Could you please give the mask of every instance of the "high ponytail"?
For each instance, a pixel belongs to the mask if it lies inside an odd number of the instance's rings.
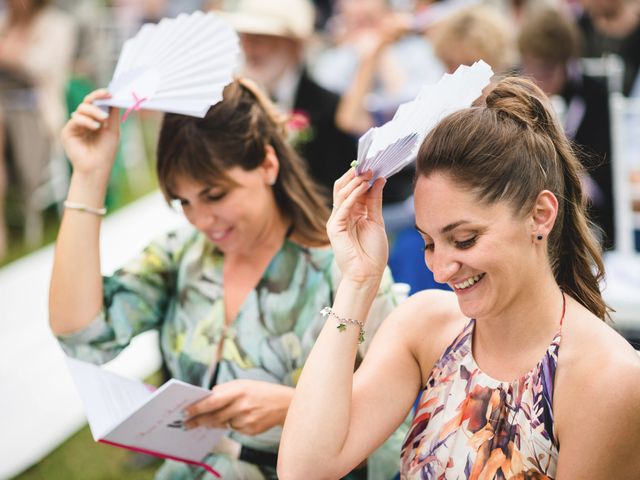
[[[559,286],[602,320],[607,320],[610,310],[603,300],[599,287],[604,271],[599,246],[592,232],[592,226],[586,215],[586,201],[580,181],[583,171],[544,94],[533,82],[522,78],[511,77],[500,80],[485,99],[485,104],[460,111],[448,116],[430,132],[420,149],[417,162],[417,175],[429,175],[434,172],[441,171],[477,192],[481,200],[488,202],[507,201],[519,215],[531,212],[539,193],[544,190],[552,191],[559,201],[557,218],[548,240],[548,252],[553,273]]]

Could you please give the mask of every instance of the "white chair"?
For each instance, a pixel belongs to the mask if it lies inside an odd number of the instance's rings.
[[[615,250],[606,253],[604,258],[606,275],[603,295],[605,299],[616,311],[613,315],[615,326],[628,340],[635,342],[636,348],[640,343],[640,253],[635,248],[636,231],[640,229],[640,211],[634,211],[634,202],[640,202],[640,183],[633,184],[632,175],[640,176],[640,98],[628,98],[619,93],[613,93],[610,98],[612,137],[612,158],[613,192],[616,238]]]
[[[635,182],[631,179],[640,177],[640,98],[627,98],[618,93],[613,93],[610,98],[612,138],[612,166],[616,231],[616,251],[624,255],[630,255],[637,254],[635,247],[635,231],[640,229],[640,211],[634,211],[634,204],[640,202],[640,180]]]

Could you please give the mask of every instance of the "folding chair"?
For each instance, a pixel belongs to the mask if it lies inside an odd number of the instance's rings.
[[[604,299],[616,310],[613,316],[616,328],[636,348],[640,348],[640,253],[639,249],[640,227],[640,98],[628,98],[619,93],[613,93],[610,100],[612,132],[612,156],[614,209],[616,234],[616,244],[614,250],[605,254],[605,284],[603,290]]]
[[[638,204],[640,200],[640,98],[628,98],[619,93],[613,93],[610,99],[612,134],[612,161],[616,231],[616,251],[624,255],[639,255],[636,246],[636,237],[640,228],[640,211]]]

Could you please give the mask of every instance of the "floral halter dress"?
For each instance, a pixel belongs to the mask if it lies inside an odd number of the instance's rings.
[[[438,360],[421,394],[412,424],[402,447],[401,456],[401,478],[408,480],[460,480],[555,479],[559,447],[553,432],[553,404],[554,380],[561,337],[562,319],[559,329],[543,357],[533,369],[518,379],[511,382],[498,381],[485,374],[476,364],[472,354],[472,340],[475,321],[471,320]]]

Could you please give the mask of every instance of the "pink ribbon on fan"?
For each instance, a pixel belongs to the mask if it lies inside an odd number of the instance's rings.
[[[133,111],[139,111],[141,108],[141,104],[148,99],[147,97],[139,98],[137,96],[134,91],[133,93],[132,91],[132,95],[134,99],[134,104],[126,110],[122,118],[122,122],[123,124],[126,120],[129,114]]]

